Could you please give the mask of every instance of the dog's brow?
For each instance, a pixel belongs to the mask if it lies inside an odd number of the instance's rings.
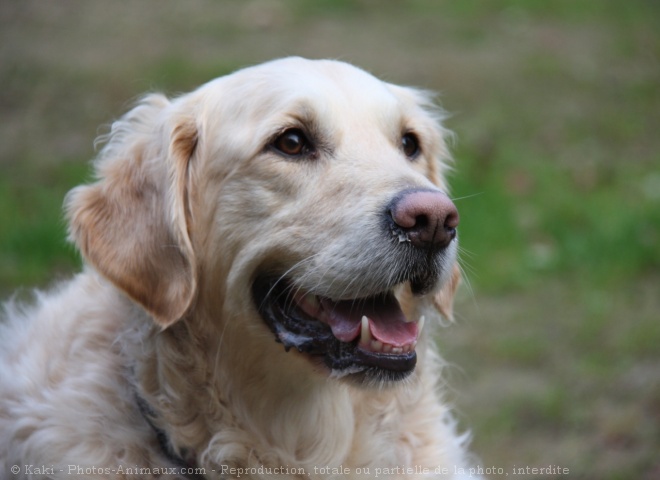
[[[300,101],[291,107],[281,120],[274,125],[270,133],[269,138],[274,138],[289,128],[299,128],[305,131],[317,149],[327,152],[331,152],[332,150],[330,130],[330,126],[322,124],[320,115],[317,113],[317,109],[309,101]]]

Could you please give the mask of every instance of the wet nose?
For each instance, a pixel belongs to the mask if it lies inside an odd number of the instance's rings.
[[[405,239],[410,241],[415,247],[431,250],[445,249],[456,236],[456,229],[459,223],[459,216],[458,211],[453,202],[443,192],[432,190],[409,190],[403,192],[396,197],[389,209],[391,217],[399,231],[405,235]]]

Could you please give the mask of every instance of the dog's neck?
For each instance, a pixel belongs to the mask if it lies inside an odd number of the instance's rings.
[[[309,360],[296,352],[287,352],[268,335],[243,335],[244,329],[228,325],[218,326],[198,318],[189,318],[163,331],[139,318],[132,332],[133,351],[128,358],[138,358],[134,368],[137,392],[153,411],[152,424],[156,431],[165,434],[173,452],[191,451],[210,465],[229,465],[244,466],[251,463],[281,465],[330,465],[349,464],[360,457],[382,459],[390,456],[384,464],[391,462],[397,447],[394,442],[365,441],[370,435],[392,436],[400,426],[401,411],[405,409],[405,389],[396,387],[377,391],[363,391],[310,369]],[[391,452],[373,451],[386,445]],[[279,445],[278,452],[273,452],[272,445]],[[240,319],[234,319],[233,325],[239,325]]]
[[[134,369],[138,392],[154,411],[153,424],[167,435],[175,450],[188,449],[196,452],[224,450],[224,442],[235,444],[241,440],[253,449],[260,444],[269,445],[280,444],[304,457],[305,446],[317,444],[325,438],[349,438],[354,427],[352,423],[334,421],[326,423],[337,432],[318,432],[318,438],[301,438],[301,433],[314,434],[317,430],[308,428],[328,415],[336,417],[339,413],[353,410],[345,386],[337,384],[330,386],[319,377],[302,376],[291,366],[296,364],[295,353],[287,353],[271,339],[277,353],[274,359],[247,338],[236,338],[237,333],[230,328],[208,333],[208,328],[197,328],[193,320],[179,323],[164,331],[155,327],[149,328],[139,327],[141,339],[133,338],[141,354]],[[328,451],[337,451],[337,446],[333,445]],[[281,439],[290,439],[287,446]],[[239,344],[240,348],[227,348]],[[248,355],[257,351],[260,355]],[[218,459],[226,464],[227,459]]]

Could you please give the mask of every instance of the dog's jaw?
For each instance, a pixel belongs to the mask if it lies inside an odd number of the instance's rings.
[[[383,293],[367,298],[335,301],[309,293],[296,293],[286,281],[279,281],[264,277],[257,280],[253,286],[254,302],[260,316],[286,350],[294,349],[317,361],[321,359],[329,374],[335,377],[344,377],[363,385],[397,382],[409,376],[414,370],[417,359],[415,348],[424,323],[423,317],[415,321],[406,319],[394,295],[390,293]]]

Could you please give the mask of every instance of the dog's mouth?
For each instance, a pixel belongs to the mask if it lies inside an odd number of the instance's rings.
[[[285,281],[265,277],[256,280],[253,286],[254,299],[259,313],[274,334],[277,341],[281,343],[287,351],[294,348],[303,353],[322,359],[325,364],[335,375],[342,376],[349,375],[362,381],[395,381],[403,379],[413,372],[417,359],[415,347],[425,319],[409,321],[403,313],[397,300],[391,291],[380,293],[369,297],[344,300],[334,300],[298,290]]]

